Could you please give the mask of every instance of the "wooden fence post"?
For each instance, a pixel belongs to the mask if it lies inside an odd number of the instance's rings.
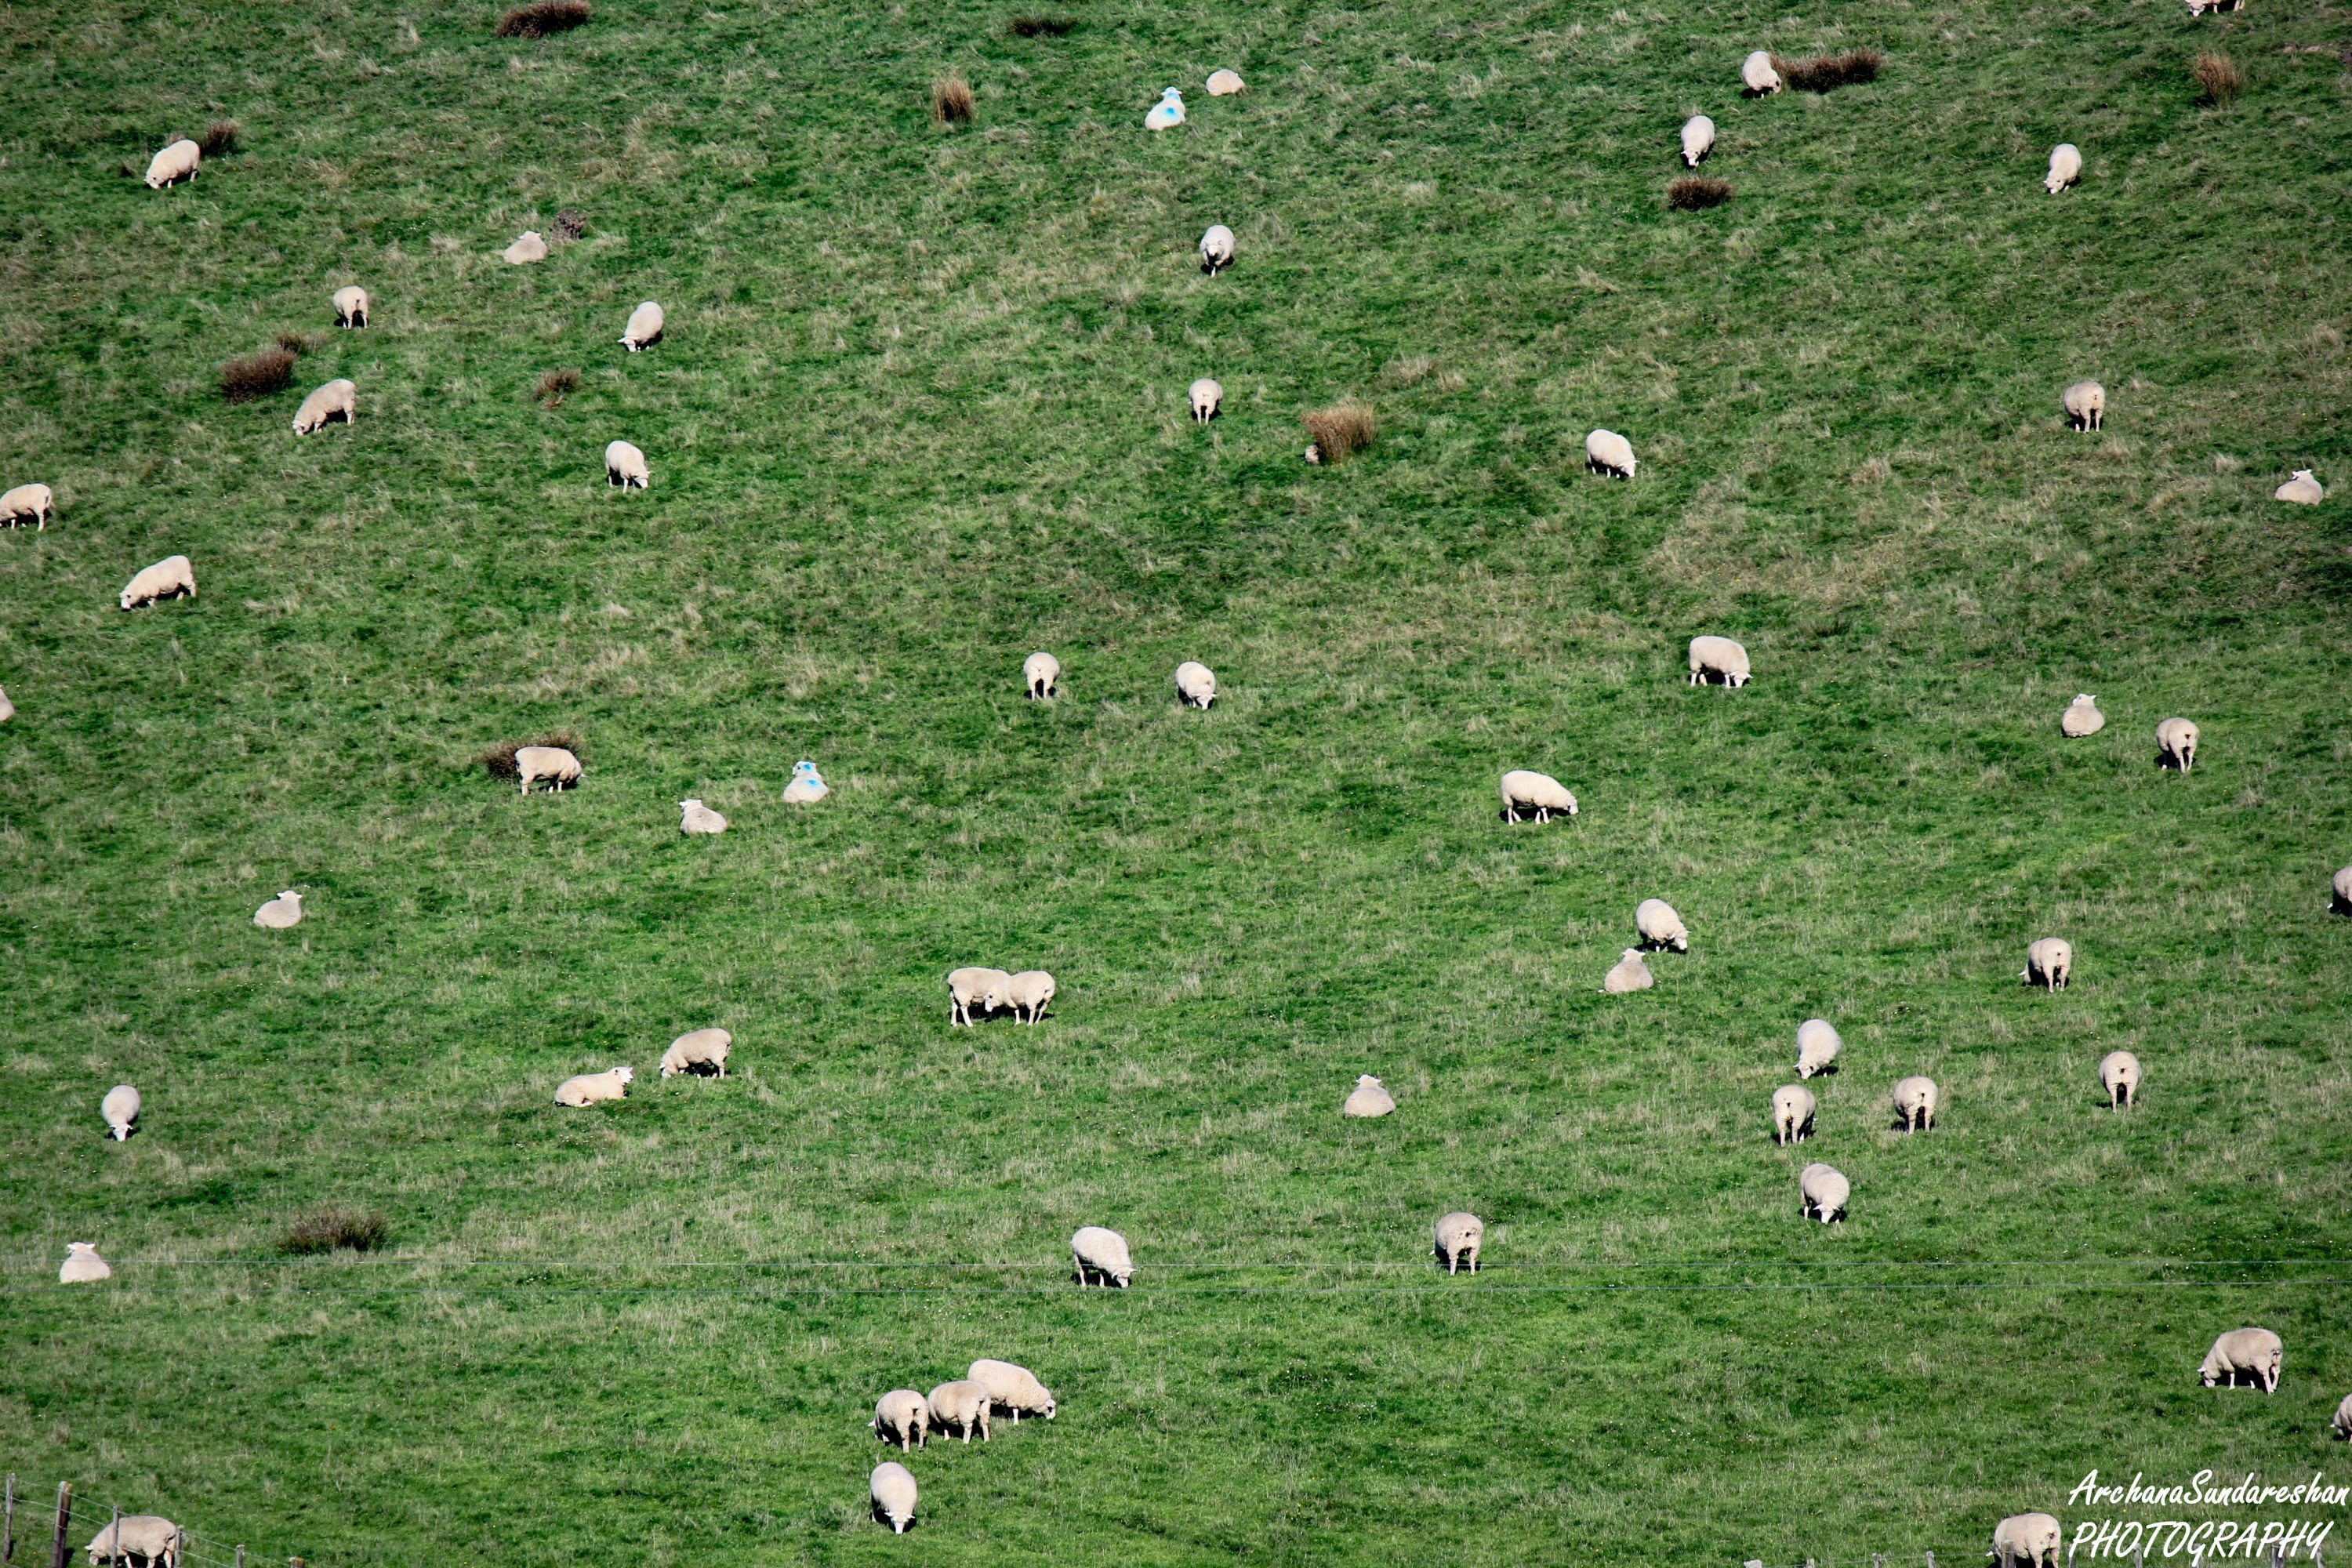
[[[0,1566],[12,1561],[15,1544],[13,1532],[15,1506],[16,1477],[14,1471],[6,1474],[5,1489],[5,1527],[0,1527]]]
[[[61,1482],[59,1486],[54,1534],[51,1568],[68,1568],[70,1553],[69,1543],[71,1486],[69,1482]]]
[[[111,1506],[111,1520],[110,1531],[110,1548],[108,1560],[110,1563],[127,1563],[127,1558],[122,1547],[120,1531],[121,1515],[119,1504]]]
[[[244,1568],[246,1548],[243,1542],[236,1545],[236,1568]]]

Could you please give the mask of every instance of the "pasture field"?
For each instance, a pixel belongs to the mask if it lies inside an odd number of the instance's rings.
[[[2352,496],[2352,16],[2311,0],[2191,20],[2179,3],[1299,5],[1068,0],[1066,34],[1015,37],[1010,6],[599,0],[588,26],[540,41],[493,37],[494,5],[33,3],[0,14],[0,481],[57,487],[49,528],[0,534],[0,1462],[31,1485],[176,1517],[206,1552],[320,1563],[1433,1563],[1979,1561],[2000,1516],[2066,1506],[2083,1474],[2346,1470],[2326,1421],[2352,1384],[2352,923],[2326,913],[2329,874],[2352,858],[2352,510],[2268,499],[2295,468]],[[1060,1416],[915,1456],[921,1523],[901,1542],[865,1518],[875,1396],[945,1381],[984,1354],[1037,1368]],[[1061,997],[1045,1025],[949,1028],[941,975],[965,963],[1054,971]],[[1766,1108],[1811,1015],[1844,1032],[1812,1142],[1776,1148]],[[580,736],[582,786],[527,801],[473,763],[487,746],[562,728]],[[1878,47],[1875,83],[1742,101],[1740,58]],[[2211,1337],[2252,1321],[2286,1339],[2276,1395],[2197,1386]],[[1649,895],[1692,927],[1646,994],[1598,994]],[[1678,125],[1711,113],[1728,205],[1668,213]],[[321,1204],[382,1213],[382,1250],[290,1258],[278,1238]],[[134,177],[167,136],[236,119],[240,147],[165,193]],[[1349,395],[1379,411],[1369,453],[1310,468],[1299,416]],[[310,336],[286,392],[224,403],[217,367],[291,331]],[[1513,766],[1556,773],[1583,805],[1573,823],[1503,825],[1494,785]],[[1135,1243],[1134,1289],[1073,1289],[1066,1237],[1097,1222]],[[1431,1222],[1456,1206],[1487,1219],[1486,1269],[1449,1280],[1428,1259]],[[738,1037],[727,1080],[656,1079],[670,1037],[714,1023]],[[1686,638],[1742,637],[1757,679],[1738,691],[1684,683]],[[199,596],[123,615],[121,584],[168,553],[194,558]],[[1823,1158],[1853,1178],[1846,1224],[1801,1220],[1796,1173]],[[357,424],[292,437],[300,395],[338,374],[358,384]],[[625,1061],[639,1077],[622,1105],[558,1111],[557,1081]],[[1945,1088],[1933,1133],[1896,1133],[1886,1092],[1915,1071]],[[2079,955],[2066,993],[2018,984],[2026,942],[2056,933]],[[2143,1104],[2110,1114],[2095,1068],[2117,1047],[2147,1064]],[[2156,768],[2154,725],[2179,712],[2204,730],[2192,773]],[[2103,433],[2063,429],[2058,391],[2088,375],[2109,389]],[[568,208],[585,230],[530,268],[497,252]],[[146,1096],[140,1136],[106,1142],[97,1101],[126,1079]],[[650,490],[609,492],[599,454],[617,436],[648,454]],[[1592,426],[1633,439],[1633,483],[1582,471]],[[1359,1072],[1382,1076],[1402,1109],[1363,1124],[1337,1114]],[[1217,669],[1215,708],[1179,711],[1168,676],[1187,657]],[[632,357],[614,340],[638,300],[667,306],[667,341]],[[2233,100],[2200,102],[2189,65],[2216,48],[2242,70]],[[114,1281],[58,1288],[66,1241],[98,1240]],[[1213,221],[1236,229],[1237,265],[1205,279],[1192,248]],[[328,296],[357,280],[377,301],[366,331],[335,331]],[[957,69],[976,118],[933,124],[930,83]],[[1059,701],[1023,700],[1031,649],[1063,659]],[[800,757],[835,786],[813,809],[778,797]],[[2095,692],[2109,727],[2062,742],[2058,712]],[[2057,142],[2084,149],[2079,188],[2040,187]],[[1192,122],[1149,136],[1141,115],[1173,83]],[[684,796],[729,815],[723,837],[679,837]],[[290,932],[250,924],[280,888],[309,900]],[[1200,374],[1227,392],[1205,429],[1183,406]]]

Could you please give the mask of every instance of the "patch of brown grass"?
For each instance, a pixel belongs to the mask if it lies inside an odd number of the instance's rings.
[[[220,369],[219,384],[222,395],[230,402],[243,402],[284,389],[289,384],[296,355],[282,346],[272,346],[225,363]]]
[[[379,1214],[326,1206],[312,1210],[297,1219],[279,1238],[279,1251],[289,1256],[310,1256],[343,1248],[364,1253],[383,1246],[389,1235],[388,1222]]]
[[[519,6],[506,13],[499,21],[494,31],[500,37],[534,38],[544,37],[585,25],[591,18],[591,7],[586,0],[537,0],[532,4]]]
[[[931,108],[934,120],[943,124],[965,123],[972,119],[976,106],[971,88],[959,72],[951,72],[933,82],[931,89]]]
[[[209,160],[220,158],[236,150],[241,127],[234,119],[212,121],[196,139],[203,159]]]
[[[2199,89],[2199,101],[2216,107],[2225,105],[2233,100],[2243,85],[2242,76],[2235,63],[2224,53],[2210,50],[2199,52],[2192,63],[2191,73]]]
[[[1691,175],[1678,178],[1670,184],[1668,195],[1669,209],[1680,211],[1697,211],[1726,204],[1733,198],[1733,188],[1728,181],[1720,178]]]
[[[566,208],[556,212],[546,231],[546,237],[556,242],[569,242],[578,239],[584,232],[586,222],[584,215],[577,210]]]
[[[481,753],[475,759],[492,777],[509,779],[519,778],[519,769],[515,760],[515,752],[527,746],[560,747],[580,756],[579,742],[574,731],[563,730],[548,732],[533,739],[503,742]]]
[[[1374,440],[1376,430],[1375,412],[1368,405],[1350,400],[1303,415],[1302,421],[1311,437],[1320,461],[1335,463],[1368,447]]]
[[[1874,79],[1885,65],[1885,56],[1875,49],[1862,48],[1835,55],[1821,55],[1806,60],[1791,60],[1774,56],[1771,62],[1787,85],[1800,90],[1825,93],[1842,86],[1866,83]]]
[[[1026,38],[1044,37],[1057,37],[1066,35],[1076,26],[1076,18],[1058,16],[1038,16],[1022,15],[1010,17],[1006,28],[1012,36]]]
[[[277,336],[276,341],[278,347],[289,354],[299,356],[308,352],[312,343],[305,334],[289,331],[281,331]]]
[[[568,394],[576,388],[580,381],[580,374],[574,369],[562,368],[546,371],[538,381],[536,394],[543,405],[551,409],[561,405]]]

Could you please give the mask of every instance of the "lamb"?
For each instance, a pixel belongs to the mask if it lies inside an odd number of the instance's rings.
[[[100,1282],[111,1278],[111,1268],[97,1253],[95,1244],[88,1242],[68,1242],[68,1257],[60,1267],[58,1278],[61,1284],[89,1283]]]
[[[2062,714],[2061,722],[2062,734],[2068,738],[2085,738],[2103,729],[2106,721],[2103,713],[2097,709],[2095,698],[2090,694],[2078,694]]]
[[[1056,698],[1061,667],[1058,660],[1050,653],[1040,651],[1030,655],[1024,662],[1023,677],[1027,696],[1033,700],[1049,700]]]
[[[2080,181],[2082,171],[2082,158],[2078,148],[2071,143],[2061,143],[2053,148],[2049,156],[2048,169],[2044,183],[2046,191],[2054,195]]]
[[[1654,978],[1643,961],[1640,948],[1623,949],[1620,961],[1605,974],[1602,990],[1605,994],[1622,994],[1652,988],[1654,984]]]
[[[793,774],[782,793],[782,799],[789,804],[813,804],[825,798],[831,792],[813,761],[803,759],[795,763]]]
[[[972,1012],[976,1006],[983,1017],[991,1011],[989,998],[1009,985],[1012,976],[1005,972],[992,968],[971,966],[952,970],[946,978],[950,995],[950,1026],[972,1026]]]
[[[1819,1217],[1825,1226],[1843,1216],[1850,1195],[1850,1182],[1842,1173],[1822,1162],[1808,1164],[1801,1173],[1801,1212]]]
[[[41,483],[28,483],[12,488],[0,496],[0,526],[18,527],[28,518],[36,522],[37,531],[45,531],[47,518],[53,509],[54,496],[50,487]]]
[[[1631,480],[1637,469],[1637,459],[1628,439],[1610,430],[1596,428],[1588,435],[1585,444],[1587,469],[1592,472]]]
[[[558,1088],[554,1100],[559,1106],[583,1108],[604,1101],[625,1100],[627,1085],[633,1080],[634,1069],[626,1065],[619,1065],[602,1073],[577,1075],[566,1079]]]
[[[299,923],[302,917],[301,901],[302,896],[298,890],[287,889],[257,909],[253,922],[257,927],[271,930],[287,930]]]
[[[2158,760],[2160,767],[2169,767],[2184,774],[2191,771],[2200,738],[2199,727],[2191,721],[2175,716],[2161,721],[2157,729]]]
[[[1923,1076],[1909,1076],[1898,1081],[1891,1096],[1894,1110],[1903,1120],[1906,1131],[1932,1131],[1939,1101],[1938,1087],[1932,1079]]]
[[[967,1445],[976,1429],[984,1442],[988,1441],[991,1403],[989,1392],[982,1384],[967,1379],[944,1383],[931,1389],[927,1401],[932,1424],[944,1433],[961,1428],[961,1441]]]
[[[1223,68],[1215,71],[1207,79],[1206,87],[1210,96],[1238,95],[1245,90],[1245,83],[1237,73],[1230,69]]]
[[[1356,1087],[1343,1102],[1342,1112],[1344,1117],[1370,1119],[1389,1116],[1396,1108],[1396,1103],[1379,1078],[1367,1074],[1360,1076]]]
[[[292,432],[299,436],[315,433],[339,418],[347,425],[355,424],[356,413],[355,384],[350,379],[337,378],[323,384],[305,397],[292,421]]]
[[[2273,500],[2298,504],[2317,505],[2325,499],[2326,492],[2310,469],[2294,470],[2291,479],[2273,490]],[[0,510],[5,510],[5,504],[0,504]]]
[[[868,1481],[872,1512],[877,1521],[889,1523],[895,1533],[902,1534],[914,1524],[918,1493],[917,1484],[912,1475],[903,1465],[894,1461],[887,1461],[874,1469]]]
[[[1573,795],[1550,775],[1526,770],[1511,770],[1502,774],[1499,784],[1503,820],[1515,823],[1531,816],[1539,823],[1549,822],[1555,814],[1574,817],[1580,809]]]
[[[627,319],[620,342],[632,354],[652,346],[662,339],[665,324],[665,314],[661,304],[648,300],[637,305]]]
[[[1753,98],[1773,94],[1781,90],[1783,83],[1773,65],[1769,50],[1757,49],[1744,60],[1741,73],[1744,88],[1743,96]]]
[[[897,1389],[885,1394],[876,1404],[873,1429],[878,1441],[897,1442],[904,1453],[918,1446],[927,1447],[930,1410],[923,1394],[908,1389]]]
[[[992,1405],[1010,1410],[1015,1426],[1023,1414],[1042,1415],[1048,1422],[1055,1418],[1057,1406],[1050,1391],[1028,1369],[1001,1360],[982,1359],[972,1362],[967,1374],[968,1380],[982,1386]]]
[[[1686,929],[1675,910],[1663,900],[1653,898],[1641,901],[1635,912],[1636,930],[1645,946],[1652,948],[1671,948],[1679,952],[1687,952],[1689,944]]]
[[[15,716],[16,710],[15,705],[7,697],[4,689],[0,689],[0,722],[5,722]]]
[[[1189,388],[1188,395],[1193,421],[1204,424],[1217,416],[1220,412],[1223,390],[1220,383],[1212,378],[1204,377],[1194,380]]]
[[[1688,685],[1717,683],[1733,688],[1744,687],[1752,677],[1748,655],[1743,645],[1733,639],[1718,636],[1704,635],[1692,638],[1687,647]]]
[[[2029,985],[2041,984],[2052,993],[2067,987],[2074,955],[2071,944],[2063,939],[2044,938],[2034,941],[2029,945],[2027,967],[2020,973],[2020,978]]]
[[[542,237],[536,231],[526,231],[519,237],[501,253],[504,260],[512,266],[542,261],[548,254],[548,247]]]
[[[1216,696],[1216,679],[1208,667],[1196,661],[1187,660],[1177,667],[1173,676],[1173,683],[1181,706],[1205,710],[1211,707]]]
[[[649,470],[642,450],[628,441],[616,439],[609,443],[604,451],[604,464],[609,487],[645,489],[649,486]]]
[[[2340,1439],[2352,1441],[2352,1394],[2347,1394],[2338,1406],[2331,1424],[2331,1428],[2335,1436]]]
[[[982,998],[984,1011],[991,1013],[1010,1008],[1017,1022],[1034,1025],[1039,1021],[1055,995],[1056,983],[1049,972],[1029,971],[1007,975],[1002,982],[994,982]]]
[[[1681,153],[1687,167],[1695,168],[1708,155],[1716,140],[1717,128],[1710,117],[1700,113],[1690,118],[1680,131]]]
[[[1800,1080],[1832,1072],[1842,1046],[1842,1039],[1836,1028],[1826,1020],[1812,1018],[1801,1023],[1797,1032],[1798,1053],[1796,1069]]]
[[[578,757],[568,749],[550,746],[526,746],[516,749],[514,760],[521,794],[527,795],[535,783],[546,779],[551,792],[576,785],[583,770]]]
[[[1134,1271],[1128,1242],[1122,1235],[1105,1227],[1089,1226],[1076,1231],[1070,1241],[1080,1288],[1087,1286],[1090,1275],[1101,1278],[1106,1289],[1114,1284],[1121,1289],[1129,1288]]]
[[[2000,1521],[1993,1531],[1991,1557],[1995,1558],[1995,1568],[2058,1568],[2062,1541],[2060,1522],[2051,1515],[2037,1512],[2008,1517]]]
[[[727,831],[728,821],[723,815],[709,807],[698,798],[688,798],[678,803],[682,813],[681,832],[686,835],[717,835]]]
[[[1235,237],[1229,226],[1220,224],[1210,226],[1204,233],[1199,246],[1202,272],[1213,276],[1231,265],[1234,258]]]
[[[2062,407],[2069,428],[2081,432],[2095,431],[2103,427],[2105,399],[2104,388],[2098,382],[2086,380],[2068,385],[2062,395]]]
[[[2109,1053],[2101,1059],[2098,1068],[2100,1081],[2108,1096],[2111,1109],[2132,1106],[2136,1101],[2136,1092],[2142,1077],[2141,1066],[2136,1056],[2129,1051],[2119,1049]]]
[[[1434,1226],[1434,1252],[1445,1264],[1449,1277],[1465,1265],[1473,1275],[1477,1271],[1479,1253],[1483,1244],[1484,1222],[1467,1211],[1454,1211],[1442,1216]]]
[[[730,1031],[715,1026],[690,1031],[677,1037],[665,1052],[659,1062],[659,1076],[664,1079],[708,1071],[721,1079],[726,1077],[726,1060],[733,1040]]]
[[[173,555],[141,570],[120,593],[119,602],[122,610],[126,611],[169,598],[195,596],[196,590],[191,561],[184,555]]]
[[[337,289],[331,300],[339,327],[349,329],[364,329],[368,324],[370,300],[364,289],[354,285]]]
[[[2258,1327],[2246,1327],[2220,1334],[2200,1366],[2200,1377],[2207,1388],[2227,1381],[2232,1386],[2239,1373],[2248,1373],[2271,1394],[2276,1392],[2283,1356],[2283,1342],[2275,1332]]]
[[[1801,1085],[1789,1085],[1775,1090],[1771,1100],[1776,1142],[1783,1145],[1802,1140],[1811,1130],[1818,1105],[1816,1095]]]
[[[127,1141],[134,1130],[134,1123],[142,1109],[142,1099],[137,1088],[128,1084],[121,1084],[109,1090],[100,1102],[101,1115],[109,1129],[109,1136],[118,1142]]]
[[[185,1532],[170,1520],[152,1515],[127,1515],[109,1523],[89,1543],[87,1549],[89,1564],[118,1563],[127,1565],[134,1556],[152,1568],[179,1568],[185,1547]]]
[[[2331,886],[2332,896],[2330,912],[2344,915],[2352,915],[2352,866],[2347,866],[2335,873]]]
[[[151,189],[160,189],[184,180],[194,181],[201,161],[201,149],[195,142],[183,138],[172,142],[154,155],[145,175],[145,184]]]

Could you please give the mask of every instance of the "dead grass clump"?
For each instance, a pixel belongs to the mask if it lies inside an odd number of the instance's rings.
[[[1301,419],[1313,439],[1308,460],[1318,462],[1337,462],[1368,447],[1376,437],[1375,412],[1369,406],[1350,400],[1305,415]]]
[[[1058,16],[1037,16],[1023,15],[1011,17],[1006,26],[1011,36],[1026,38],[1040,37],[1058,37],[1070,32],[1077,24],[1074,18]]]
[[[1676,179],[1669,185],[1669,208],[1679,211],[1696,211],[1722,205],[1733,198],[1733,188],[1728,181],[1720,178],[1693,175]]]
[[[2237,95],[2243,84],[2239,68],[2226,54],[2210,50],[2198,53],[2192,63],[2192,76],[2199,88],[2199,101],[2214,106],[2226,105]]]
[[[561,405],[568,394],[576,388],[580,381],[580,374],[575,369],[563,368],[546,371],[537,384],[537,395],[544,406],[551,409]]]
[[[281,331],[277,336],[276,341],[278,347],[289,354],[299,356],[308,352],[311,346],[310,341],[305,334],[289,331]]]
[[[389,1225],[380,1214],[327,1206],[315,1209],[297,1219],[279,1238],[279,1251],[289,1256],[310,1256],[345,1248],[359,1252],[372,1251],[383,1245],[388,1237]]]
[[[220,369],[220,389],[223,396],[230,402],[242,402],[284,389],[289,384],[296,355],[282,346],[272,346],[225,363]]]
[[[506,13],[496,25],[495,35],[501,37],[541,38],[586,25],[592,16],[588,0],[536,0],[531,4],[520,6]]]
[[[1885,65],[1885,56],[1877,50],[1864,48],[1835,55],[1821,55],[1806,60],[1791,60],[1774,56],[1771,63],[1789,87],[1822,94],[1840,87],[1872,82]]]
[[[241,127],[234,119],[212,121],[196,140],[203,158],[206,160],[219,159],[236,150]]]
[[[583,214],[575,209],[566,208],[556,213],[548,226],[546,237],[560,242],[569,242],[578,239],[584,232],[586,221]]]
[[[931,104],[933,119],[944,125],[971,121],[975,111],[975,104],[971,89],[960,73],[951,72],[934,82],[931,89]]]
[[[546,733],[534,739],[504,742],[479,754],[476,760],[493,778],[514,779],[519,778],[519,770],[514,754],[526,746],[556,747],[579,754],[579,743],[574,731],[563,730]]]

